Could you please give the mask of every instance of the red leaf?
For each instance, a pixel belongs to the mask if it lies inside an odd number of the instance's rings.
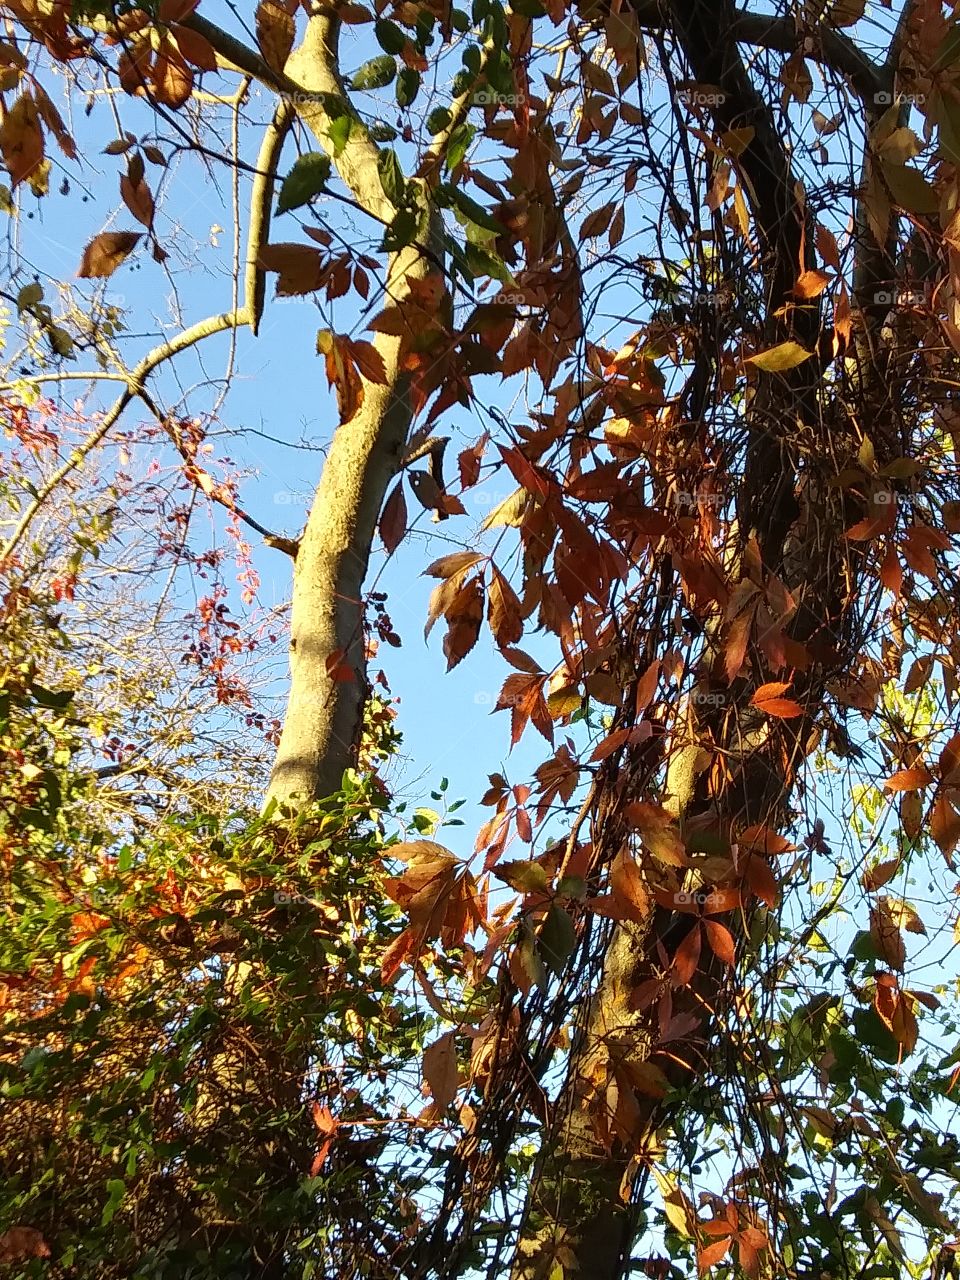
[[[762,858],[756,855],[750,855],[745,868],[745,880],[755,895],[763,901],[771,909],[776,905],[778,894],[776,882],[772,871],[768,863]]]
[[[702,940],[700,923],[698,922],[680,944],[674,956],[673,963],[674,981],[679,985],[686,985],[696,971],[701,951]]]
[[[404,537],[407,527],[407,510],[401,481],[399,481],[387,499],[382,512],[379,525],[379,533],[388,553],[392,554]]]
[[[735,945],[733,937],[729,930],[724,926],[715,921],[705,920],[703,924],[709,945],[715,954],[727,965],[733,966],[735,962]]]

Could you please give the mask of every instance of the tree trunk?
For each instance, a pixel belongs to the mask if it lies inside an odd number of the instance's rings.
[[[366,693],[362,588],[386,488],[399,469],[413,416],[406,381],[401,369],[405,339],[378,333],[373,343],[383,362],[386,377],[381,384],[363,380],[363,402],[357,414],[337,428],[325,463],[296,560],[293,587],[290,651],[291,682],[287,710],[267,799],[292,807],[339,791],[344,770],[355,762]],[[325,15],[311,17],[303,43],[289,58],[285,73],[303,88],[296,107],[360,205],[371,216],[388,226],[396,211],[382,188],[378,166],[379,150],[347,102],[338,71],[338,20]],[[421,199],[420,224],[415,242],[390,258],[386,291],[392,302],[403,301],[414,282],[423,280],[443,262],[437,222],[423,184],[415,184]],[[346,111],[354,121],[347,143],[337,155],[330,137],[330,120]]]

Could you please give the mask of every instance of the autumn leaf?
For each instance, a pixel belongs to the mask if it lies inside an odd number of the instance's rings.
[[[77,274],[79,278],[101,278],[111,276],[130,254],[142,238],[142,233],[129,231],[103,232],[94,237],[85,248]]]
[[[830,282],[831,278],[829,274],[820,270],[811,269],[805,271],[799,276],[793,291],[795,296],[804,300],[816,298],[821,294]]]
[[[702,942],[701,925],[698,920],[692,927],[678,947],[673,959],[672,970],[675,982],[679,985],[687,985],[697,969],[700,956]]]
[[[660,806],[644,802],[633,802],[624,807],[623,814],[625,820],[637,829],[644,844],[658,861],[668,865],[682,868],[691,865],[673,816]]]
[[[260,0],[255,11],[255,22],[257,42],[264,59],[273,71],[278,72],[282,71],[292,50],[295,38],[295,19],[278,0]]]
[[[33,1258],[49,1258],[52,1253],[41,1232],[35,1228],[27,1226],[13,1226],[0,1235],[0,1264],[7,1265],[27,1261]]]
[[[728,966],[733,966],[735,962],[736,950],[733,936],[726,927],[717,922],[709,920],[703,920],[703,927],[708,943],[716,956]]]
[[[153,197],[148,184],[142,178],[135,184],[127,173],[120,177],[120,186],[121,196],[126,206],[136,219],[149,229],[153,224],[155,208]]]
[[[453,1102],[457,1094],[459,1077],[456,1044],[456,1033],[450,1030],[424,1049],[423,1060],[423,1068],[424,1078],[436,1105],[439,1109],[444,1110]]]
[[[0,153],[9,172],[14,186],[31,177],[39,168],[44,158],[44,138],[37,105],[32,96],[24,92],[6,112],[0,126]]]
[[[903,969],[906,958],[905,944],[896,921],[892,915],[885,899],[881,899],[879,903],[870,909],[869,924],[870,936],[878,953],[891,968],[898,971]]]
[[[379,533],[388,554],[392,554],[404,537],[407,527],[407,511],[403,491],[402,481],[398,481],[384,505],[379,524]]]
[[[615,857],[610,868],[610,881],[612,893],[622,918],[640,922],[648,919],[652,908],[652,902],[638,864],[627,848],[622,848]]]
[[[925,766],[921,765],[909,769],[898,771],[884,782],[884,790],[891,792],[898,792],[919,790],[930,784],[933,780],[933,776]]]
[[[481,561],[484,557],[482,553],[473,551],[462,551],[449,554],[434,561],[423,571],[423,575],[443,579],[448,579],[453,576]]]
[[[746,362],[765,372],[783,372],[793,369],[811,357],[812,353],[793,341],[788,341],[748,358]]]
[[[510,584],[496,566],[492,566],[492,573],[488,593],[488,618],[495,641],[500,648],[511,646],[519,641],[523,633],[522,612],[521,602]]]
[[[789,683],[773,682],[761,686],[755,691],[751,699],[751,704],[764,713],[779,718],[792,718],[803,714],[803,709],[796,701],[780,696],[790,687]]]

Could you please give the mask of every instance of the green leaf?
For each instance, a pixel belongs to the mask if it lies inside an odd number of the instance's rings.
[[[280,214],[303,206],[324,189],[330,174],[331,162],[328,156],[319,152],[308,152],[298,158],[293,167],[283,182],[279,196],[277,211]]]
[[[468,241],[464,247],[465,258],[474,275],[486,275],[511,286],[515,283],[509,270],[500,258],[484,249]]]
[[[381,18],[376,22],[374,30],[377,41],[387,54],[394,55],[401,53],[406,44],[407,38],[401,28],[395,23],[388,19]]]
[[[384,54],[369,60],[360,67],[353,77],[350,83],[352,88],[356,90],[373,90],[385,87],[392,83],[397,73],[396,63],[393,56]]]
[[[475,132],[474,126],[464,123],[454,130],[451,136],[446,155],[446,166],[451,173],[462,162],[473,139]]]
[[[332,142],[335,156],[339,157],[348,142],[353,124],[353,120],[349,114],[344,114],[335,117],[331,120],[328,131],[328,135]]]
[[[64,328],[57,326],[52,326],[48,331],[48,337],[52,349],[56,355],[67,358],[73,354],[74,344],[71,336]]]
[[[398,74],[396,88],[396,100],[399,107],[404,108],[411,106],[416,98],[421,84],[421,74],[411,68],[403,68]]]
[[[118,1179],[111,1179],[105,1184],[109,1193],[109,1198],[102,1212],[101,1225],[106,1227],[112,1220],[116,1211],[124,1197],[126,1190],[125,1181]]]
[[[427,118],[426,125],[428,131],[432,136],[438,134],[447,127],[451,119],[450,111],[444,107],[439,107],[431,111]]]
[[[483,229],[496,234],[502,234],[504,228],[486,209],[475,200],[460,189],[445,183],[441,189],[444,197],[454,206],[463,217]]]
[[[17,296],[17,306],[20,314],[42,301],[44,294],[43,286],[37,280],[22,286]]]
[[[567,960],[574,951],[576,944],[576,936],[572,920],[568,913],[555,904],[551,908],[541,929],[539,936],[539,950],[544,963],[559,977]]]
[[[396,214],[384,236],[382,247],[385,252],[396,252],[410,245],[416,236],[417,222],[415,214],[410,209],[402,209]]]
[[[378,170],[382,187],[387,197],[397,209],[402,205],[406,186],[402,170],[395,152],[391,149],[383,149],[378,156]]]

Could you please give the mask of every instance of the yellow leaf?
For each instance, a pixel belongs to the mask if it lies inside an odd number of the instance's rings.
[[[748,358],[748,362],[764,372],[783,372],[799,366],[813,354],[794,341],[788,341]]]

